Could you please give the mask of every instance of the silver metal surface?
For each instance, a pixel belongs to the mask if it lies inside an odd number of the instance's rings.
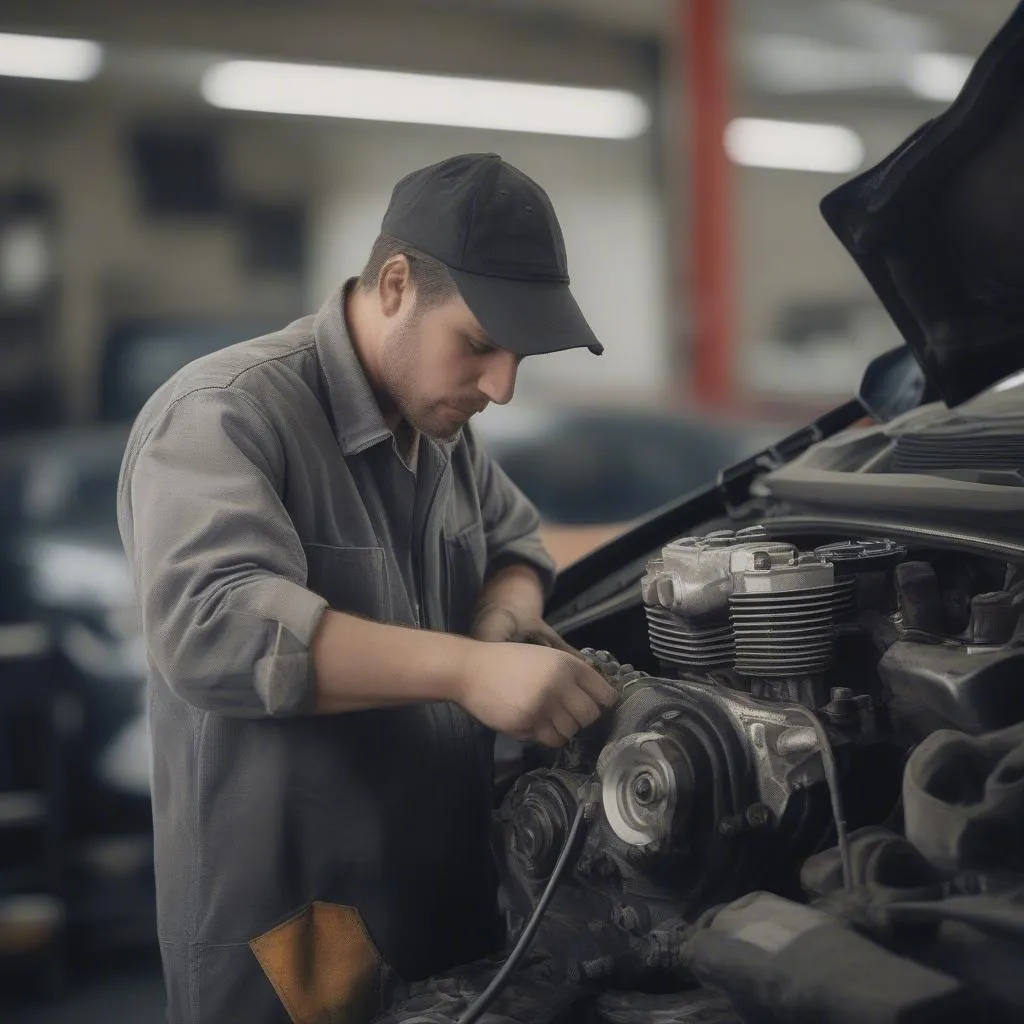
[[[728,667],[747,677],[763,680],[818,679],[833,661],[835,625],[853,620],[857,609],[857,579],[851,575],[838,576],[826,552],[800,552],[792,543],[771,541],[763,525],[738,531],[720,530],[701,537],[683,537],[664,547],[659,557],[649,561],[641,585],[651,651],[665,667],[703,673]],[[861,542],[849,541],[847,547],[854,551]]]
[[[679,754],[669,738],[657,731],[630,734],[606,746],[597,760],[597,770],[602,786],[602,802],[606,820],[619,839],[631,846],[645,848],[661,843],[671,832],[677,810],[685,799],[678,784]]]
[[[664,607],[683,619],[698,620],[727,615],[729,597],[734,588],[736,573],[745,571],[750,563],[750,555],[755,551],[765,552],[775,564],[782,564],[797,552],[792,544],[753,540],[737,542],[736,535],[728,531],[720,531],[703,538],[683,538],[670,544],[663,549],[661,558],[652,560],[641,583],[644,605]]]

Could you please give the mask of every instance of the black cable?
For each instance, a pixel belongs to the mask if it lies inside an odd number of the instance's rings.
[[[558,883],[568,864],[586,813],[586,802],[581,798],[567,837],[546,886],[523,931],[507,959],[482,994],[477,997],[457,1020],[456,1024],[474,1024],[489,1007],[505,986],[510,976],[528,947],[553,896]]]
[[[834,752],[824,727],[818,717],[810,709],[800,708],[814,731],[822,762],[825,779],[829,792],[840,855],[844,888],[847,893],[853,891],[853,879],[852,858],[835,757]]]

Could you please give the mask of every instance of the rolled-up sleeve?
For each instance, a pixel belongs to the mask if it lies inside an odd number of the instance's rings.
[[[306,588],[307,568],[302,545],[278,492],[285,477],[284,454],[279,438],[247,394],[221,387],[200,389],[180,397],[151,419],[141,418],[129,442],[119,482],[118,517],[122,540],[132,565],[148,652],[153,667],[177,696],[205,710],[245,717],[294,715],[311,711],[316,689],[309,647],[327,602]]]
[[[556,567],[542,540],[540,533],[540,518],[536,508],[493,459],[478,438],[467,429],[466,435],[470,450],[486,536],[489,573],[509,563],[523,562],[537,570],[543,584],[545,596],[550,595],[556,575]]]

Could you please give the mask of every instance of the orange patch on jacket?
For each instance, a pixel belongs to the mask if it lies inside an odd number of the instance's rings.
[[[357,909],[352,907],[316,901],[286,921],[248,943],[294,1024],[362,1024],[379,1009],[374,1003],[382,961]]]

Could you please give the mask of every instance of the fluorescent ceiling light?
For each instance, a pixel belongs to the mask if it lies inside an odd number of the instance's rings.
[[[730,158],[737,164],[752,167],[810,171],[830,173],[848,173],[860,168],[864,158],[864,146],[859,136],[849,128],[837,125],[794,122],[749,118],[736,118],[728,124],[725,135],[725,147]]]
[[[950,102],[956,98],[964,85],[973,66],[974,60],[971,56],[942,53],[922,53],[913,58],[907,71],[906,82],[911,91],[923,98],[943,102]]]
[[[642,98],[624,91],[439,76],[401,72],[254,61],[230,61],[212,66],[203,77],[202,94],[209,103],[220,108],[282,114],[308,115],[627,140],[641,135],[649,125],[650,113]]]
[[[906,56],[898,51],[876,50],[841,45],[813,38],[769,34],[748,39],[742,51],[748,72],[762,87],[771,92],[790,94],[876,90],[880,87],[902,87],[906,77]]]
[[[95,42],[84,40],[0,33],[0,75],[41,79],[83,81],[93,78],[99,72],[103,57],[102,47]]]

